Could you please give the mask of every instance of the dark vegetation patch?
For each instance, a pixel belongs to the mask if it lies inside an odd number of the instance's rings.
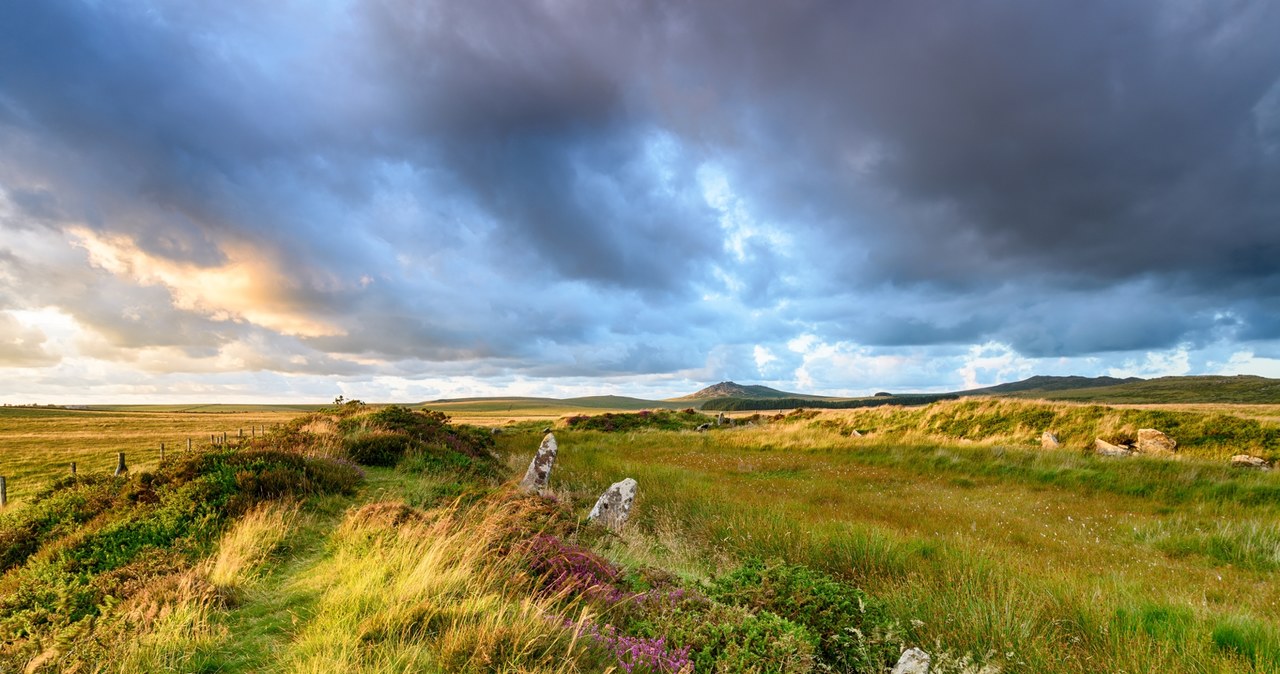
[[[566,418],[565,422],[568,427],[575,430],[591,430],[607,432],[622,432],[644,430],[678,431],[683,430],[693,430],[704,424],[714,424],[715,418],[698,412],[691,408],[679,411],[671,410],[644,410],[633,413],[606,413],[598,415],[579,415]]]

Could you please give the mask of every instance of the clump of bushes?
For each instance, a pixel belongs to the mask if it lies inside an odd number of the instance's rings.
[[[691,408],[679,411],[671,410],[644,410],[633,413],[606,413],[598,415],[579,415],[566,418],[565,422],[568,427],[577,430],[591,430],[607,432],[624,432],[642,430],[662,430],[669,431],[692,430],[701,425],[715,422],[714,417],[702,414]]]
[[[767,564],[756,558],[714,580],[709,595],[725,603],[773,613],[805,628],[817,639],[819,661],[838,672],[875,671],[893,655],[888,646],[876,640],[877,633],[888,621],[882,609],[859,589],[822,573],[801,565]]]
[[[479,428],[450,424],[447,415],[437,411],[416,411],[403,406],[391,405],[370,413],[349,415],[337,422],[336,428],[342,439],[342,449],[351,460],[362,465],[375,466],[398,466],[411,472],[454,473],[469,479],[498,477],[501,468],[491,453],[493,440],[490,432]]]

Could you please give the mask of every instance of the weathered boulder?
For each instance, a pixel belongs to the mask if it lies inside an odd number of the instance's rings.
[[[720,412],[717,417],[715,422],[717,426],[723,426],[726,422],[726,416],[724,412]]]
[[[1050,431],[1044,431],[1041,436],[1040,441],[1043,449],[1061,449],[1061,444],[1059,438],[1056,434]]]
[[[710,423],[705,423],[700,425],[696,429],[697,432],[703,432],[709,429],[711,425]]]
[[[1100,438],[1095,438],[1095,452],[1100,455],[1104,456],[1123,457],[1131,456],[1134,452],[1126,446],[1116,445]]]
[[[549,432],[545,435],[539,448],[520,483],[520,488],[527,491],[540,492],[546,488],[551,470],[554,464],[557,452],[557,444],[553,434]]]
[[[854,438],[863,437],[863,433],[856,429],[850,430],[849,436]]]
[[[1239,468],[1246,468],[1262,470],[1271,470],[1271,463],[1260,457],[1242,454],[1240,455],[1235,455],[1230,458],[1230,465]]]
[[[892,670],[890,674],[929,674],[931,665],[931,658],[927,653],[918,648],[913,647],[904,651],[901,655],[899,660]]]
[[[1158,429],[1138,429],[1135,451],[1139,453],[1151,455],[1173,455],[1176,451],[1177,444],[1175,440]]]
[[[627,478],[612,485],[600,496],[588,517],[588,521],[596,521],[614,530],[620,529],[627,520],[634,501],[638,482],[631,478]]]

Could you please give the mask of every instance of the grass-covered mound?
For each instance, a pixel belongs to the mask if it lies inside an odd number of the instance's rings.
[[[226,525],[261,501],[333,493],[352,493],[363,477],[359,469],[344,462],[279,450],[250,449],[207,451],[179,457],[153,471],[118,477],[101,474],[70,476],[51,483],[24,506],[0,515],[0,671],[19,671],[35,654],[63,652],[57,645],[92,639],[93,622],[118,602],[156,579],[178,572],[209,552],[210,546]],[[56,670],[57,655],[45,659]]]
[[[845,413],[838,416],[827,416],[813,422],[847,434],[853,430],[890,439],[993,442],[1038,446],[1041,433],[1053,430],[1067,449],[1091,450],[1095,438],[1101,437],[1120,442],[1133,441],[1139,428],[1153,428],[1163,431],[1178,440],[1178,453],[1204,458],[1224,459],[1234,454],[1251,453],[1271,459],[1280,458],[1280,425],[1224,413],[1176,409],[1136,408],[983,398],[940,402],[921,408],[886,407]]]
[[[374,410],[360,403],[349,403],[295,419],[286,425],[269,441],[342,458],[364,466],[400,467],[407,471],[463,475],[472,478],[495,478],[501,471],[491,451],[493,444],[492,433],[488,429],[450,423],[449,417],[438,411],[414,410],[398,405],[385,406]]]

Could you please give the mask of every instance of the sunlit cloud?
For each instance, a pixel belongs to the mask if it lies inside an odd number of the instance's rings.
[[[219,321],[244,321],[289,335],[309,337],[342,335],[344,331],[331,323],[319,320],[291,302],[289,291],[298,289],[297,281],[247,242],[232,242],[220,244],[219,252],[224,261],[218,265],[206,266],[166,259],[144,251],[129,236],[100,233],[81,227],[73,227],[69,231],[75,242],[86,251],[90,264],[143,285],[161,285],[170,292],[175,308],[199,313]]]

